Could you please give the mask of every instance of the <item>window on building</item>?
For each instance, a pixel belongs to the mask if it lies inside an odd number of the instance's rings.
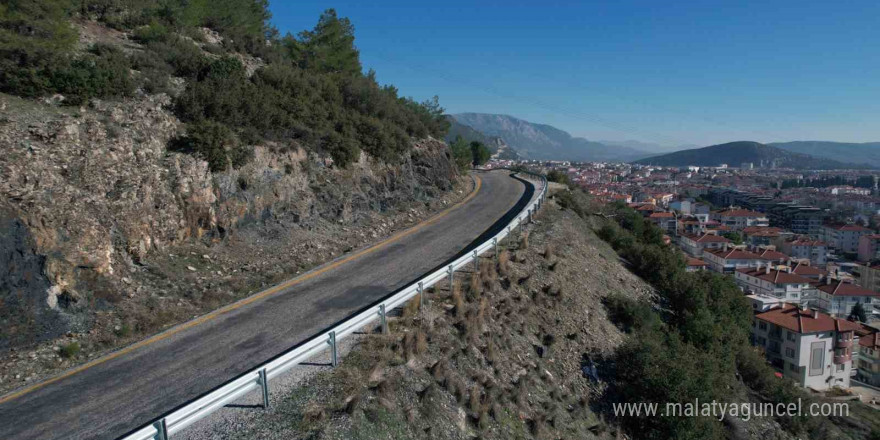
[[[825,343],[823,340],[818,342],[813,342],[811,345],[810,369],[809,374],[811,376],[817,376],[823,374],[824,370],[824,363]]]
[[[759,329],[764,330],[768,329],[767,328],[767,325],[765,321],[764,323],[763,321],[759,323]]]
[[[840,372],[844,371],[845,367],[845,364],[839,364],[837,365],[836,366],[836,372]]]
[[[795,350],[787,347],[785,350],[785,352],[786,356],[790,358],[794,358],[795,354]]]
[[[793,332],[789,331],[787,331],[787,340],[790,341],[795,341],[796,339]]]
[[[799,368],[797,364],[793,363],[790,363],[789,366],[789,370],[793,372],[799,372]]]

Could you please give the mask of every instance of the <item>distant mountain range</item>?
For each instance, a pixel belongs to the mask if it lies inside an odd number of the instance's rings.
[[[473,113],[461,113],[451,115],[456,121],[486,135],[500,137],[523,158],[530,159],[584,161],[603,161],[626,162],[652,155],[652,153],[621,145],[609,145],[573,136],[564,131],[546,124],[537,124],[506,115]]]
[[[518,153],[513,149],[500,137],[487,135],[465,124],[459,122],[451,115],[446,115],[447,120],[450,122],[450,128],[445,138],[448,143],[452,142],[459,136],[469,143],[475,141],[481,142],[489,148],[493,155],[497,155],[497,158],[504,159],[519,159]]]
[[[843,161],[860,163],[870,165],[873,167],[880,167],[880,142],[856,143],[849,143],[825,141],[792,141],[794,142],[768,143],[768,145],[794,152],[811,155],[817,157]]]
[[[739,141],[701,148],[684,150],[662,155],[645,158],[635,161],[635,163],[665,166],[718,166],[722,164],[726,164],[732,167],[738,167],[745,163],[752,163],[758,167],[762,162],[767,166],[773,162],[778,167],[801,169],[828,169],[871,168],[864,163],[860,164],[848,163],[823,157],[817,157],[751,141]],[[855,160],[851,156],[846,159]]]

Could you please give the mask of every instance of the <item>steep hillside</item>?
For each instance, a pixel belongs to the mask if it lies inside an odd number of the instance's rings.
[[[463,194],[466,183],[441,139],[448,125],[436,100],[422,103],[397,96],[396,88],[379,86],[373,73],[363,75],[350,21],[325,11],[314,30],[280,38],[267,23],[266,3],[234,0],[209,5],[205,2],[132,2],[83,2],[75,9],[62,0],[5,4],[0,17],[0,110],[0,276],[0,352],[20,349],[0,362],[0,389],[14,388],[40,375],[31,368],[59,369],[235,300],[420,219]],[[58,350],[74,342],[81,355]],[[29,358],[22,349],[36,349]]]
[[[611,146],[572,136],[568,133],[548,125],[533,123],[505,115],[470,113],[453,114],[456,120],[488,135],[501,137],[524,158],[533,159],[567,160],[576,161],[629,161],[649,155],[649,153],[622,146]]]
[[[746,161],[758,166],[762,163],[766,166],[775,163],[777,167],[800,169],[830,169],[865,168],[865,165],[849,164],[837,161],[796,153],[760,143],[747,141],[739,141],[701,148],[681,151],[638,160],[634,163],[664,166],[717,166],[724,164],[733,167],[738,167]]]
[[[880,142],[856,143],[833,142],[827,141],[794,141],[792,142],[770,143],[766,144],[768,145],[797,153],[811,155],[820,158],[841,161],[851,161],[866,164],[875,167],[880,167]]]
[[[516,151],[508,145],[502,138],[495,136],[489,136],[476,130],[469,126],[459,122],[452,115],[446,115],[446,120],[450,123],[450,127],[445,138],[448,144],[454,142],[456,138],[460,137],[469,143],[475,141],[480,142],[487,146],[495,157],[502,159],[516,159],[519,157]]]

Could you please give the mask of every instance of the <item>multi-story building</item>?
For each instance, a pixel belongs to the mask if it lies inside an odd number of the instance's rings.
[[[765,262],[759,255],[739,248],[729,248],[727,249],[705,250],[702,257],[709,265],[709,269],[716,272],[726,274],[733,274],[737,269],[746,268],[752,268],[760,266]]]
[[[827,279],[817,285],[818,292],[816,306],[823,311],[834,316],[846,318],[850,315],[854,306],[860,303],[868,315],[874,314],[874,308],[875,304],[880,304],[880,293],[859,286],[855,284],[846,282],[836,279]]]
[[[762,213],[757,212],[744,209],[729,209],[724,211],[713,213],[711,217],[715,220],[735,231],[740,231],[748,227],[757,226],[769,226],[769,219]]]
[[[704,261],[698,258],[686,257],[686,272],[696,272],[705,271],[708,264]]]
[[[796,234],[803,234],[818,238],[822,232],[821,228],[823,219],[825,215],[824,211],[819,208],[811,206],[799,205],[791,203],[778,203],[768,207],[768,212],[771,222],[774,226],[781,227],[790,230]]]
[[[808,259],[813,266],[824,267],[827,263],[827,244],[822,241],[803,238],[799,238],[792,241],[783,241],[780,247],[781,251],[796,259]]]
[[[802,386],[818,390],[824,390],[834,387],[849,388],[852,369],[852,358],[855,331],[860,328],[858,324],[833,317],[819,311],[803,308],[793,305],[785,305],[755,314],[752,325],[752,343],[763,348],[768,361],[786,377],[790,378]]]
[[[869,262],[880,259],[880,234],[868,234],[860,237],[857,254],[859,262]]]
[[[855,283],[863,288],[877,292],[880,292],[880,264],[866,264],[864,265],[858,265],[854,267],[852,275]]]
[[[760,226],[751,226],[743,229],[741,232],[745,243],[751,246],[756,246],[769,245],[773,244],[774,240],[779,238],[784,232],[781,228]]]
[[[880,386],[880,333],[874,332],[859,338],[858,354],[856,358],[857,378],[860,381],[875,386]]]
[[[810,284],[811,279],[792,273],[790,267],[786,270],[779,270],[773,269],[769,266],[737,269],[735,273],[735,281],[746,293],[760,297],[768,297],[763,303],[770,303],[773,298],[779,303],[790,303],[799,304],[807,292],[813,289]]]
[[[844,225],[827,225],[823,226],[823,238],[828,244],[832,248],[844,253],[857,253],[859,248],[859,239],[863,236],[872,234],[873,231],[860,225],[852,224]]]
[[[673,212],[654,212],[648,216],[649,221],[655,224],[671,236],[676,234],[678,226],[678,222]]]
[[[820,281],[827,275],[826,271],[822,269],[803,262],[794,262],[793,260],[791,264],[792,268],[792,273],[809,279],[815,283]]]
[[[787,254],[774,250],[776,249],[765,247],[759,247],[753,250],[753,252],[759,255],[763,260],[769,264],[774,265],[781,265],[786,263],[791,259]]]
[[[732,243],[731,240],[721,236],[713,234],[705,234],[701,236],[691,235],[682,235],[679,239],[679,243],[685,253],[697,258],[701,258],[704,250],[714,250],[723,248],[727,244]]]

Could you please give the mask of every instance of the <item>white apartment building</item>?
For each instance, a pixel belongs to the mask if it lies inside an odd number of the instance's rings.
[[[807,292],[813,289],[810,283],[810,279],[791,273],[791,268],[784,270],[772,269],[769,265],[764,267],[738,269],[735,273],[735,282],[748,294],[752,294],[761,297],[768,297],[783,302],[799,304]]]
[[[713,213],[711,218],[735,231],[741,231],[747,227],[758,226],[764,227],[769,226],[769,219],[765,214],[744,209],[729,209],[724,211]]]
[[[802,386],[818,390],[826,390],[833,387],[849,388],[853,365],[852,358],[855,331],[860,328],[859,324],[835,318],[816,310],[806,309],[790,304],[785,305],[755,314],[752,324],[752,341],[754,345],[763,347],[768,361],[784,375]]]
[[[860,225],[851,224],[847,225],[824,225],[822,228],[824,240],[828,243],[831,248],[846,253],[857,253],[859,249],[859,239],[863,236],[873,234],[873,231]]]
[[[709,264],[709,269],[716,272],[726,274],[732,274],[737,270],[743,268],[754,268],[763,265],[764,261],[759,255],[748,251],[737,248],[727,248],[729,249],[708,250],[704,251],[702,259]]]
[[[714,250],[724,248],[726,244],[731,243],[731,240],[721,236],[712,234],[705,234],[700,236],[694,235],[682,235],[679,239],[679,243],[684,252],[696,258],[701,258],[704,250]]]
[[[880,333],[874,333],[859,337],[859,343],[856,367],[858,380],[874,386],[880,386]]]
[[[849,316],[853,307],[857,304],[861,303],[867,315],[871,315],[874,311],[875,305],[880,304],[880,293],[865,288],[855,284],[835,279],[827,279],[817,285],[818,293],[815,305],[824,312],[834,316],[845,318]]]
[[[783,252],[796,259],[809,259],[812,266],[824,267],[827,263],[827,257],[828,245],[823,241],[800,238],[792,241],[784,241],[780,247]]]

